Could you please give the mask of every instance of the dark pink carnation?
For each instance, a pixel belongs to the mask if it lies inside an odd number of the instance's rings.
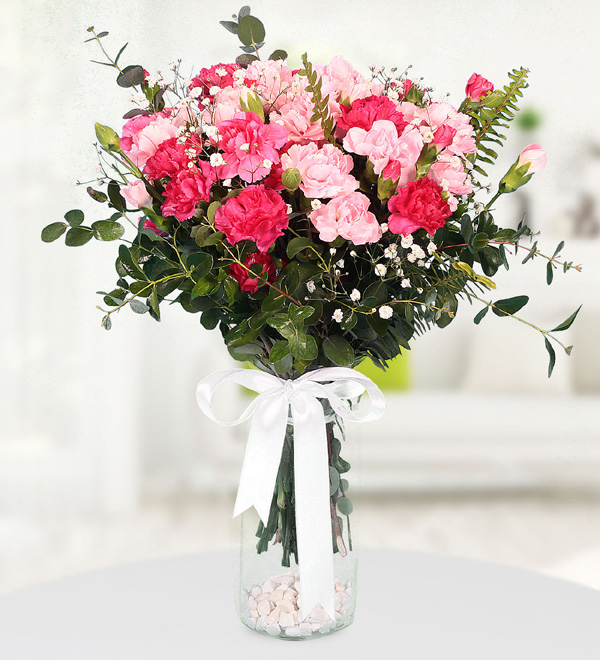
[[[157,228],[155,223],[149,219],[146,219],[143,228],[145,229],[149,229],[153,231],[158,235],[164,237],[168,235],[168,234],[162,231]]]
[[[388,219],[388,227],[391,232],[405,236],[412,233],[418,229],[423,228],[430,234],[434,234],[436,230],[444,225],[446,220],[451,214],[450,206],[442,196],[442,188],[430,178],[423,178],[416,181],[410,182],[404,187],[399,189],[396,194],[388,201],[388,207],[391,213]]]
[[[286,204],[278,193],[272,190],[268,190],[262,185],[247,186],[238,196],[229,199],[226,203],[217,209],[215,220],[215,227],[224,233],[231,244],[244,240],[253,240],[260,251],[266,252],[269,248],[288,226],[289,222]]]
[[[232,167],[240,178],[246,182],[253,183],[262,179],[269,174],[272,165],[280,162],[278,150],[286,144],[288,137],[288,133],[286,129],[278,124],[265,124],[259,116],[252,112],[239,112],[233,118],[216,124],[220,134],[219,148],[223,150],[223,155],[228,165]]]
[[[433,138],[433,143],[440,151],[452,143],[457,132],[456,128],[453,127],[448,124],[442,124],[435,132]]]
[[[488,93],[494,91],[494,85],[480,74],[473,73],[469,79],[465,89],[466,96],[471,98],[474,101],[478,102]]]
[[[210,94],[210,88],[215,87],[224,88],[232,86],[234,82],[233,73],[240,68],[238,64],[224,64],[220,63],[208,68],[201,69],[198,75],[191,80],[190,89],[201,87],[203,92],[202,98],[213,98],[214,95]]]
[[[388,120],[393,122],[397,129],[398,135],[402,135],[403,131],[407,124],[402,114],[392,100],[385,96],[377,96],[373,95],[366,98],[358,99],[353,102],[351,106],[342,105],[340,106],[342,114],[337,123],[338,128],[348,131],[350,128],[358,127],[368,131],[372,128],[374,121],[379,120]]]
[[[246,291],[252,294],[258,290],[258,277],[252,277],[246,268],[238,264],[232,264],[230,267],[230,275],[239,282],[241,291]],[[261,264],[263,268],[261,276],[266,272],[268,281],[272,282],[276,280],[276,268],[274,263],[268,253],[264,252],[255,252],[247,257],[243,264],[248,268],[254,264]]]
[[[161,207],[165,216],[175,216],[180,222],[190,218],[194,215],[197,204],[201,201],[209,201],[211,185],[216,179],[214,170],[207,161],[199,161],[193,170],[181,170],[167,185],[165,189],[165,201]]]
[[[151,180],[157,180],[166,177],[175,177],[182,170],[187,169],[189,158],[185,153],[186,145],[178,143],[178,138],[174,137],[161,143],[158,147],[156,153],[147,160],[143,170],[144,174]]]

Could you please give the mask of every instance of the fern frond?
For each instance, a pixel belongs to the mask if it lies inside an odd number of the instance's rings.
[[[321,90],[322,84],[322,80],[313,68],[312,64],[308,61],[306,52],[302,56],[302,62],[305,68],[298,73],[307,77],[308,81],[307,90],[312,96],[313,108],[313,114],[311,117],[311,122],[315,122],[320,121],[324,134],[326,140],[333,142],[333,118],[330,114],[328,105],[329,99],[329,95],[322,97]]]
[[[497,152],[482,144],[492,142],[501,145],[506,136],[496,129],[506,129],[518,110],[518,99],[523,96],[522,91],[528,87],[527,78],[529,70],[522,67],[507,73],[510,81],[502,90],[496,90],[485,96],[477,107],[468,113],[471,118],[471,122],[475,129],[475,140],[477,147],[477,152],[471,155],[469,159],[474,163],[478,161],[488,164],[493,164],[497,157]],[[480,167],[474,168],[482,174],[487,175]]]

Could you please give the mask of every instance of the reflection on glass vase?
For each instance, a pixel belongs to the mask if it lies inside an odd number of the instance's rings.
[[[299,640],[317,638],[341,630],[352,623],[355,611],[357,562],[351,517],[352,504],[347,494],[350,484],[348,478],[350,463],[339,454],[348,455],[348,444],[343,420],[336,415],[327,402],[323,402],[326,420],[330,481],[330,501],[333,557],[335,582],[332,586],[334,590],[335,621],[318,604],[303,621],[300,610],[302,590],[298,568],[294,497],[294,441],[292,425],[288,425],[268,522],[264,525],[253,508],[242,514],[239,574],[236,587],[236,601],[240,618],[245,625],[263,634],[287,640]]]

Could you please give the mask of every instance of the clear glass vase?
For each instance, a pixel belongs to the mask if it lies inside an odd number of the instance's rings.
[[[348,442],[343,420],[336,415],[327,402],[323,402],[325,414],[330,472],[330,499],[332,542],[331,549],[334,561],[335,621],[318,604],[304,621],[301,617],[300,606],[302,592],[299,575],[296,542],[294,495],[294,441],[292,424],[288,425],[268,522],[265,527],[253,507],[242,514],[239,572],[236,587],[236,599],[238,614],[245,625],[262,634],[286,640],[300,640],[316,638],[341,630],[353,622],[356,599],[357,562],[351,500],[348,496],[350,463],[346,459],[351,454],[354,463],[356,451],[355,443]]]

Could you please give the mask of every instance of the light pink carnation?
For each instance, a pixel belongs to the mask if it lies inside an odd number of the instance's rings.
[[[315,143],[304,145],[293,144],[281,158],[283,169],[296,168],[300,172],[301,178],[300,188],[308,198],[329,198],[356,190],[360,183],[349,174],[353,167],[353,160],[351,156],[345,154],[333,145],[328,143],[319,149]]]
[[[152,208],[152,198],[146,189],[146,188],[142,180],[136,180],[138,181],[128,183],[127,185],[120,190],[121,194],[126,200],[131,207],[139,209],[143,207]]]
[[[271,121],[284,127],[289,135],[289,140],[294,142],[305,143],[312,141],[320,141],[324,139],[324,133],[320,121],[311,122],[311,118],[314,112],[314,107],[311,99],[311,95],[307,92],[302,92],[280,106],[277,112],[271,112]]]
[[[278,163],[280,159],[277,149],[283,147],[288,138],[288,134],[284,127],[277,124],[265,124],[254,112],[236,113],[233,119],[216,124],[221,136],[219,144],[227,164],[233,168],[238,176],[243,180],[250,183],[258,181],[269,174],[272,165],[265,166],[265,160],[273,164]]]
[[[291,87],[293,79],[292,71],[288,68],[282,60],[267,60],[265,61],[257,60],[250,65],[246,71],[246,77],[254,81],[256,92],[263,101],[266,107],[267,112],[270,112],[272,108],[277,109],[287,102],[287,94]]]
[[[159,145],[164,141],[178,135],[178,127],[171,118],[162,113],[155,115],[144,115],[128,121],[123,128],[123,135],[121,139],[121,148],[139,168],[143,168],[147,160],[156,153]]]
[[[547,159],[545,150],[538,144],[530,144],[522,150],[518,160],[518,167],[528,163],[529,167],[527,174],[528,175],[541,171],[545,168]]]
[[[342,56],[335,56],[329,63],[323,67],[322,76],[322,81],[323,96],[330,93],[330,97],[336,101],[352,102],[357,99],[365,98],[374,94],[379,95],[382,90],[382,86],[374,84],[366,79],[349,63]]]
[[[364,194],[357,192],[351,192],[334,198],[326,204],[315,210],[308,217],[319,232],[322,241],[331,242],[340,236],[356,245],[360,245],[370,242],[377,242],[381,237],[382,233],[381,228],[374,214],[369,211],[369,199]]]
[[[412,167],[417,161],[423,145],[423,141],[419,131],[413,128],[407,128],[399,138],[394,122],[387,120],[376,120],[369,131],[356,127],[351,128],[346,135],[343,142],[345,149],[351,152],[367,156],[373,165],[375,174],[381,174],[390,161],[398,161],[401,167]]]
[[[432,179],[442,187],[446,191],[456,195],[469,194],[472,190],[471,184],[464,169],[463,163],[458,156],[442,155],[431,166],[428,173],[428,177]]]
[[[228,86],[217,93],[214,98],[214,105],[210,108],[203,111],[202,118],[204,123],[216,125],[221,122],[233,119],[236,114],[243,111],[240,100],[248,94],[249,89],[242,86]]]

